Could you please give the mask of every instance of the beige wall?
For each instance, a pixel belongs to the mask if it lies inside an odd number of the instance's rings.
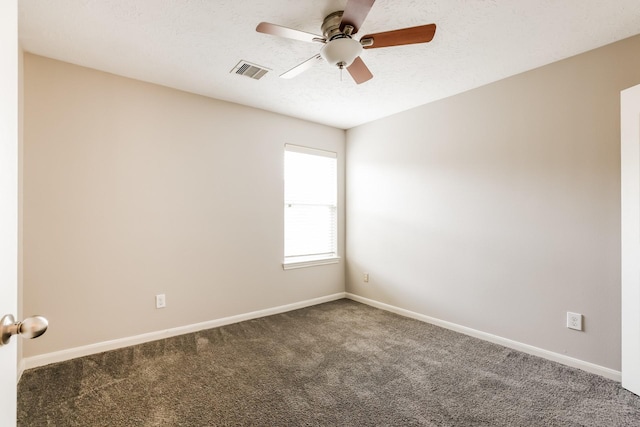
[[[275,307],[344,291],[344,263],[289,271],[282,271],[283,241],[282,169],[285,142],[338,151],[340,162],[340,185],[343,185],[344,131],[136,81],[28,54],[24,58],[25,110],[24,137],[24,213],[24,312],[47,315],[51,328],[42,338],[24,344],[24,357]],[[167,309],[155,310],[154,294],[166,293]],[[341,186],[339,203],[344,206]],[[344,253],[343,238],[339,250]]]
[[[640,82],[640,36],[347,131],[347,292],[614,369],[620,369],[620,235],[619,91]],[[202,97],[26,54],[24,62],[25,101],[23,192],[24,314],[42,313],[50,317],[51,329],[40,339],[24,343],[24,357],[196,323],[327,295],[345,290],[343,264],[282,272],[282,147],[289,142],[337,151],[344,160],[344,131]],[[585,332],[565,329],[566,310],[585,314]],[[156,311],[153,296],[157,293],[167,294],[168,308]],[[362,272],[370,273],[370,283],[362,283]]]
[[[347,291],[388,304],[617,370],[620,366],[620,164],[619,91],[640,82],[640,37],[636,37],[347,131]],[[565,328],[567,310],[584,314],[585,332],[576,332]],[[370,273],[370,283],[362,283],[362,272]]]

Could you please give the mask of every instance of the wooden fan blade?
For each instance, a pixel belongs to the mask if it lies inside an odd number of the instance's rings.
[[[295,77],[305,71],[309,69],[322,60],[322,59],[319,53],[313,57],[307,60],[291,69],[280,75],[281,78],[289,79]]]
[[[425,25],[385,32],[366,35],[361,38],[361,42],[369,39],[373,40],[373,44],[369,45],[363,44],[364,49],[368,49],[404,45],[430,42],[434,37],[436,30],[436,24],[429,24]]]
[[[339,30],[344,31],[344,26],[349,25],[355,29],[351,33],[353,34],[357,33],[373,5],[376,0],[349,0],[345,8]]]
[[[326,40],[322,36],[309,33],[265,22],[261,22],[256,28],[257,32],[263,33],[286,38],[309,42],[325,42]]]
[[[350,74],[356,83],[359,84],[363,83],[371,79],[373,76],[372,74],[360,57],[357,57],[353,62],[347,69]]]

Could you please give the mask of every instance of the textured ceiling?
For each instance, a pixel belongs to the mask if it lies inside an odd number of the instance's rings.
[[[255,32],[256,24],[265,21],[318,34],[323,18],[331,12],[344,9],[345,0],[19,0],[19,29],[21,45],[25,51],[108,72],[329,125],[345,129],[458,93],[640,33],[640,1],[633,0],[377,0],[358,35],[432,23],[438,26],[434,41],[425,44],[367,50],[361,56],[374,75],[374,79],[357,86],[345,71],[342,81],[339,70],[322,63],[291,80],[278,78],[280,74],[318,53],[322,45],[280,38]],[[241,59],[272,69],[261,81],[229,73]]]

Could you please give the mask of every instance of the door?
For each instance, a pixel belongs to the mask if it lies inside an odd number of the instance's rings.
[[[0,5],[0,317],[6,314],[17,315],[17,277],[18,183],[18,77],[17,0],[1,0]],[[14,337],[9,344],[0,347],[0,426],[15,426],[16,420],[17,343]]]
[[[640,85],[621,91],[621,211],[622,215],[621,220],[622,263],[621,267],[622,283],[622,386],[636,394],[640,395]]]

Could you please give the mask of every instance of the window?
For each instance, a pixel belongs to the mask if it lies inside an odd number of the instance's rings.
[[[337,262],[337,153],[286,144],[285,149],[285,171],[284,175],[285,187],[284,195],[285,242],[284,269]]]

